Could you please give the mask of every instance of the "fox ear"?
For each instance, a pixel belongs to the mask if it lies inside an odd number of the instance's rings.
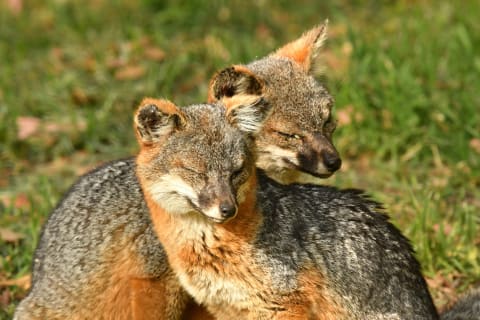
[[[209,85],[208,102],[214,102],[220,100],[224,97],[232,97],[236,95],[259,95],[263,94],[264,86],[263,81],[256,77],[252,71],[241,65],[234,65],[217,72],[212,78]]]
[[[325,20],[324,24],[316,27],[306,32],[298,39],[285,45],[273,53],[273,56],[289,58],[297,63],[308,73],[316,73],[320,69],[319,62],[320,49],[321,49],[327,37],[327,32],[328,20]]]
[[[138,142],[143,145],[151,145],[159,141],[170,134],[170,133],[184,125],[185,119],[183,114],[176,105],[169,101],[160,99],[145,98],[141,103],[135,115],[134,120]]]
[[[256,95],[237,95],[232,97],[223,98],[222,101],[227,111],[226,113],[227,121],[247,134],[254,135],[258,133],[262,127],[265,120],[270,113],[270,106],[263,97]]]

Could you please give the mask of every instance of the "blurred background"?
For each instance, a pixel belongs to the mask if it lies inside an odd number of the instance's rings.
[[[169,98],[180,105],[205,101],[209,79],[215,71],[234,63],[246,63],[265,55],[329,18],[329,39],[324,51],[325,74],[320,80],[325,82],[336,100],[335,116],[339,124],[333,139],[344,161],[342,169],[324,183],[344,187],[365,188],[375,199],[383,202],[394,223],[411,239],[438,307],[442,308],[451,303],[465,290],[480,282],[480,1],[304,1],[199,1],[56,0],[40,1],[0,0],[0,319],[10,319],[16,304],[28,290],[31,259],[43,222],[63,194],[78,176],[106,161],[135,154],[137,147],[132,127],[132,113],[137,103],[145,96]]]

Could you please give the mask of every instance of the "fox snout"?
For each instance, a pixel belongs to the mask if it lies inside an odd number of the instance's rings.
[[[222,201],[217,201],[208,207],[202,209],[202,213],[209,219],[217,223],[223,223],[235,217],[237,213],[237,207],[236,203],[230,200],[220,200]]]
[[[231,188],[225,184],[221,185],[216,185],[220,187],[215,187],[205,188],[201,193],[199,197],[199,206],[202,212],[206,217],[215,222],[219,223],[223,223],[235,217],[237,213],[238,208],[233,192],[231,192]]]
[[[340,169],[342,161],[337,151],[331,142],[322,133],[314,133],[309,139],[308,147],[298,153],[298,161],[303,170],[315,176],[324,178],[329,176],[339,169]]]
[[[236,214],[237,210],[237,207],[234,202],[233,204],[232,202],[225,201],[221,203],[220,203],[219,207],[220,215],[223,217],[221,218],[228,219],[233,218]]]
[[[333,149],[333,152],[328,152],[330,151],[323,150],[320,154],[323,160],[323,163],[327,170],[333,173],[339,169],[340,169],[342,163],[337,151]]]

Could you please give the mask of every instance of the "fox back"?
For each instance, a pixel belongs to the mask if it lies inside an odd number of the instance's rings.
[[[137,161],[137,173],[149,207],[154,227],[166,251],[169,262],[182,285],[198,302],[204,305],[219,319],[243,318],[248,319],[438,319],[436,311],[410,244],[383,214],[380,205],[364,196],[362,192],[312,185],[282,185],[269,178],[261,171],[257,174],[254,167],[255,147],[250,135],[260,132],[268,107],[259,100],[248,100],[234,99],[225,106],[197,105],[182,109],[163,101],[145,101],[136,116],[137,135],[141,148]]]
[[[441,314],[441,320],[480,320],[480,287],[477,287],[461,297],[456,303],[442,313]]]

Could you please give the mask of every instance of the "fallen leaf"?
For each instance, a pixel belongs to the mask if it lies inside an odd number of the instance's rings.
[[[456,293],[459,283],[461,283],[461,276],[457,273],[454,272],[447,275],[444,275],[440,273],[437,273],[431,277],[425,277],[426,280],[431,292],[432,292],[436,305],[442,310],[445,306],[450,304],[457,299],[457,293]]]
[[[469,145],[472,150],[479,154],[480,154],[480,139],[478,138],[474,138],[470,140]]]
[[[5,307],[9,305],[11,300],[11,294],[9,290],[5,290],[2,292],[0,292],[0,307],[4,308]]]
[[[260,40],[264,41],[271,40],[272,38],[272,33],[270,28],[266,25],[262,23],[263,24],[259,24],[256,29],[256,34]]]
[[[23,9],[23,1],[21,0],[7,0],[7,6],[12,13],[18,15]]]
[[[352,121],[353,107],[352,105],[348,105],[337,111],[336,116],[337,114],[338,124],[339,125],[341,126],[350,124]]]
[[[78,87],[75,87],[72,91],[71,93],[72,99],[76,105],[84,105],[89,102],[89,98],[85,92],[85,91]]]
[[[148,47],[150,48],[146,48],[144,54],[147,59],[159,62],[163,61],[165,58],[165,53],[162,49],[154,47]]]
[[[0,239],[8,243],[15,243],[24,238],[25,237],[23,234],[15,232],[9,229],[5,228],[0,228]]]
[[[440,232],[442,226],[443,233],[445,236],[449,236],[452,233],[453,229],[452,225],[448,223],[443,223],[441,227],[439,223],[433,225],[433,229],[436,233]]]
[[[111,57],[107,59],[106,64],[107,68],[112,69],[117,69],[123,67],[127,64],[127,61],[124,59],[113,57]]]
[[[28,290],[30,288],[31,280],[31,274],[27,274],[19,278],[15,279],[0,280],[0,287],[17,286],[24,290]]]
[[[83,62],[83,69],[89,72],[95,72],[97,65],[97,61],[92,57],[87,57]]]
[[[115,73],[115,78],[118,80],[133,80],[137,79],[141,77],[145,74],[145,69],[141,66],[127,66],[117,70]]]
[[[17,134],[17,138],[20,140],[24,140],[33,135],[36,133],[40,125],[40,119],[33,117],[18,117],[16,120],[17,127],[18,131]]]

